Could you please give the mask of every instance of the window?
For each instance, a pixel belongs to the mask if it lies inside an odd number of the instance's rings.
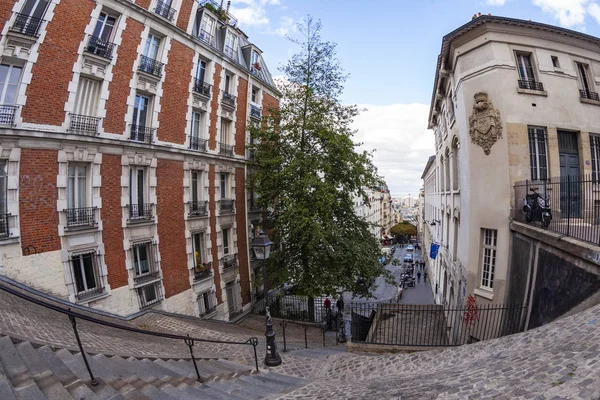
[[[133,261],[134,271],[135,278],[137,278],[151,274],[156,272],[151,258],[151,254],[152,244],[149,242],[142,243],[133,245],[132,250],[132,257]]]
[[[34,18],[42,18],[48,5],[49,0],[26,0],[20,13]]]
[[[101,82],[83,77],[80,77],[78,87],[74,110],[74,114],[95,117],[97,113],[98,101],[100,93]]]
[[[459,161],[458,142],[458,138],[455,138],[452,143],[452,184],[453,190],[459,190],[459,181],[458,183],[459,175],[459,171],[458,173],[459,165]]]
[[[552,63],[554,68],[560,68],[560,65],[559,60],[557,56],[551,56]]]
[[[454,222],[453,243],[453,261],[456,262],[457,260],[458,238],[459,224],[459,223],[458,219],[454,217]]]
[[[256,51],[252,50],[251,55],[251,67],[253,68],[257,65],[259,65],[259,55]],[[261,69],[259,68],[261,67],[257,68],[255,69]]]
[[[3,218],[4,215],[7,214],[7,189],[8,167],[8,160],[1,160],[0,163],[0,218]],[[7,233],[5,232],[0,232],[0,235]],[[0,230],[2,230],[2,226],[0,226]]]
[[[237,53],[236,48],[237,36],[228,31],[226,36],[224,52],[228,56],[235,59]]]
[[[136,95],[134,106],[133,115],[133,125],[134,125],[140,128],[145,128],[147,124],[149,111],[150,98],[146,96],[142,95]]]
[[[595,100],[599,100],[597,93],[594,92],[592,84],[593,79],[590,79],[591,73],[590,75],[589,65],[587,64],[577,62],[576,64],[579,77],[579,81],[581,88],[581,97],[585,98],[589,98]]]
[[[221,119],[220,141],[221,144],[225,144],[226,145],[229,143],[230,131],[231,122],[227,120]]]
[[[215,24],[215,20],[210,16],[206,13],[203,13],[200,29],[197,36],[202,40],[208,43],[212,43],[213,32]]]
[[[69,164],[68,169],[67,192],[67,207],[70,209],[76,209],[85,208],[87,205],[87,166],[74,164]]]
[[[191,171],[191,178],[192,179],[191,186],[191,198],[193,203],[199,202],[202,198],[202,171]]]
[[[149,33],[146,42],[143,53],[143,55],[155,61],[157,58],[161,41],[161,38],[155,35],[156,34]]]
[[[592,179],[593,183],[600,183],[600,135],[590,134],[590,148],[591,152],[592,172]]]
[[[222,229],[223,249],[223,254],[226,255],[230,254],[230,241],[229,234],[230,228],[225,228],[223,229]]]
[[[216,296],[214,291],[208,291],[198,295],[198,299],[199,315],[203,316],[210,313],[216,309]]]
[[[73,276],[73,282],[77,300],[80,300],[87,296],[103,292],[103,288],[98,267],[96,264],[96,252],[90,252],[88,253],[72,255],[71,264]]]
[[[0,109],[2,109],[6,106],[11,106],[15,104],[16,99],[18,92],[18,88],[20,80],[20,76],[22,67],[8,64],[0,64]],[[5,112],[2,110],[0,116]]]
[[[227,191],[227,186],[228,178],[227,174],[223,173],[221,174],[220,175],[220,191],[221,199],[226,199],[227,197],[228,189]]]
[[[205,80],[206,69],[207,65],[206,61],[202,60],[199,59],[197,68],[196,73],[196,78],[199,83],[203,83]]]
[[[114,28],[118,17],[110,15],[104,11],[101,12],[95,27],[93,34],[93,36],[105,42],[110,42],[113,37]]]
[[[229,94],[231,93],[230,88],[231,90],[231,83],[232,79],[230,74],[228,73],[226,73],[225,78],[225,82],[224,91]]]
[[[146,204],[147,192],[146,171],[144,167],[130,167],[130,219],[151,218],[152,216],[152,211],[151,204]]]
[[[193,233],[192,237],[194,256],[194,268],[197,270],[202,267],[205,261],[204,238],[204,233]]]
[[[162,301],[162,292],[160,282],[156,282],[151,284],[143,286],[137,289],[140,308],[141,309],[145,308]]]
[[[192,114],[192,121],[191,123],[192,125],[191,129],[192,137],[197,138],[201,138],[202,136],[203,118],[203,112],[193,111]]]
[[[481,286],[489,289],[493,289],[494,272],[495,268],[497,244],[497,230],[484,228],[482,231],[483,246],[482,248],[483,252],[482,257],[482,267]]]
[[[253,86],[252,89],[252,96],[251,98],[252,102],[258,104],[259,100],[259,89]]]
[[[535,78],[531,61],[531,54],[517,54],[517,63],[519,74],[520,79],[527,81],[535,81]]]
[[[545,129],[541,127],[528,127],[530,155],[530,161],[531,179],[535,181],[538,180],[547,180],[547,163],[546,140],[546,136]]]

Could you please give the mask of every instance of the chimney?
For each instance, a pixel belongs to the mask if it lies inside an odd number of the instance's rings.
[[[223,0],[221,0],[221,1],[219,9],[222,10],[223,8]]]
[[[480,11],[478,14],[478,18],[479,17],[482,15]]]
[[[227,2],[227,5],[226,12],[229,13],[231,2],[230,0]]]
[[[477,17],[477,16],[475,13],[472,18],[472,20],[476,19]]]

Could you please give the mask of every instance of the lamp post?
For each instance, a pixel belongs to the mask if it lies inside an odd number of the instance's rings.
[[[261,229],[259,236],[252,240],[252,247],[256,257],[259,260],[263,260],[262,276],[263,278],[263,290],[265,301],[268,293],[268,286],[266,268],[266,260],[269,259],[271,246],[273,243],[264,233]]]

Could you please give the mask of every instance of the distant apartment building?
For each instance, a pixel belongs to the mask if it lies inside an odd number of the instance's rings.
[[[387,186],[379,188],[366,189],[368,196],[368,202],[363,202],[362,198],[358,196],[354,198],[354,207],[356,215],[364,217],[366,221],[372,224],[371,229],[370,228],[372,235],[378,239],[380,239],[385,235],[389,235],[389,230],[391,227],[391,222],[393,219],[391,208],[391,198]]]
[[[240,30],[235,17],[212,0],[6,0],[0,8],[0,80],[0,164],[3,184],[0,188],[0,247],[3,275],[77,303],[127,316],[150,307],[184,314],[230,320],[251,306],[252,299],[249,239],[255,234],[251,220],[255,218],[254,195],[246,190],[248,125],[260,123],[262,115],[278,105],[279,94],[259,48]]]
[[[474,295],[478,302],[529,304],[528,327],[537,326],[582,306],[600,302],[600,258],[592,256],[600,250],[600,196],[596,188],[600,171],[600,39],[578,32],[535,22],[492,16],[475,16],[473,20],[443,37],[437,64],[428,125],[435,132],[435,156],[430,158],[423,173],[424,199],[422,230],[427,253],[434,242],[441,246],[435,261],[428,257],[427,261],[436,302],[450,306],[464,303],[466,296]],[[548,228],[543,230],[538,221],[526,221],[522,210],[523,198],[534,189],[549,201],[553,218]]]

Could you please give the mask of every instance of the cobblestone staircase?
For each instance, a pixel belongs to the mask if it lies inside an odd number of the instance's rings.
[[[0,341],[0,399],[5,400],[21,399],[34,400],[48,399],[52,400],[143,399],[169,400],[215,399],[249,400],[282,395],[304,385],[306,380],[273,372],[253,373],[249,366],[220,359],[198,359],[198,368],[203,382],[197,382],[193,362],[189,360],[109,357],[99,354],[87,356],[90,366],[99,384],[92,387],[83,359],[79,353],[63,349],[56,350],[48,346],[35,347],[28,341],[14,343],[9,336],[1,336]]]

